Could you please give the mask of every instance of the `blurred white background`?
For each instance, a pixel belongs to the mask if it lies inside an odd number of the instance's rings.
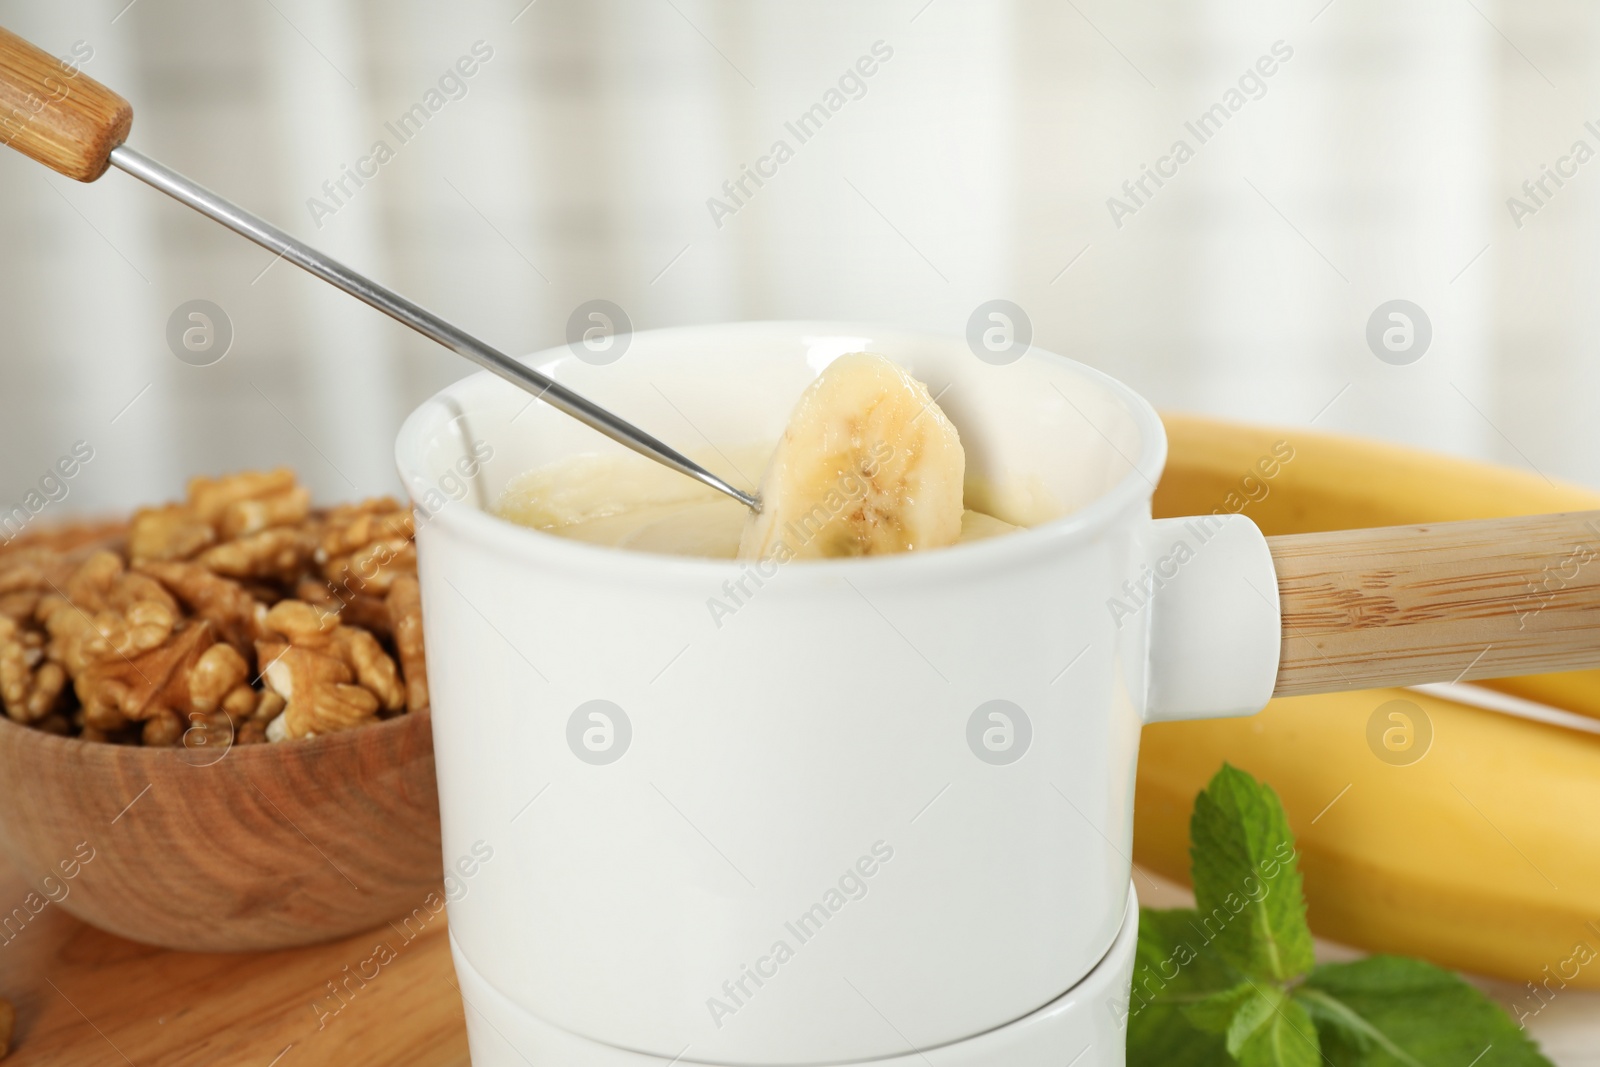
[[[1600,162],[1585,164],[1518,226],[1506,201],[1582,139],[1598,150],[1600,8],[1579,2],[1317,0],[1134,5],[1110,0],[779,4],[708,0],[468,0],[445,4],[336,0],[0,0],[0,23],[58,55],[92,49],[83,69],[134,102],[133,145],[290,229],[513,353],[559,344],[576,305],[604,297],[625,307],[636,328],[742,318],[848,318],[961,332],[978,303],[1009,298],[1031,316],[1035,341],[1124,378],[1160,406],[1373,435],[1535,469],[1600,486],[1600,451],[1592,231]],[[100,511],[178,494],[191,473],[290,463],[328,500],[395,489],[389,443],[406,412],[468,365],[118,172],[83,187],[8,152],[0,155],[1,503],[17,501],[80,438],[97,451],[59,510]],[[222,306],[236,331],[230,354],[211,367],[180,363],[164,340],[169,314],[197,297]],[[1374,308],[1397,297],[1420,304],[1432,322],[1432,346],[1411,366],[1381,363],[1364,338]],[[893,54],[807,144],[784,129],[880,40]],[[407,144],[386,130],[480,40],[494,54]],[[1186,129],[1279,42],[1293,53],[1205,145]],[[782,137],[795,156],[718,227],[706,203]],[[1182,137],[1196,154],[1118,226],[1106,202]],[[384,139],[396,156],[334,213],[315,221],[306,202]]]

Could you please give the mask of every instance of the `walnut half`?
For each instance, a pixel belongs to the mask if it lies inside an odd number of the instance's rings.
[[[341,624],[338,612],[297,600],[284,600],[268,611],[263,626],[281,639],[258,642],[257,653],[267,686],[286,701],[280,732],[289,739],[347,729],[374,718],[380,709],[393,712],[406,706],[406,693],[393,662],[370,632]]]

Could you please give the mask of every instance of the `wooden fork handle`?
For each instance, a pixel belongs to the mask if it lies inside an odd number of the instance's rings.
[[[56,58],[0,27],[0,145],[8,145],[64,175],[85,182],[93,181],[107,170],[111,151],[126,139],[134,116],[128,101],[83,74],[76,65]]]
[[[1282,622],[1282,647],[1275,696],[1596,668],[1600,666],[1600,515],[1599,511],[1272,537],[1267,540],[1277,570]]]

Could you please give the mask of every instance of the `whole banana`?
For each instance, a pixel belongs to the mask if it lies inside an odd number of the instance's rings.
[[[1135,860],[1180,882],[1188,874],[1188,821],[1194,797],[1225,760],[1271,783],[1282,798],[1300,846],[1311,925],[1319,934],[1367,950],[1418,955],[1449,966],[1529,984],[1526,1010],[1534,1011],[1566,987],[1600,988],[1600,818],[1600,737],[1504,716],[1405,690],[1375,690],[1277,700],[1254,718],[1151,725],[1143,733],[1136,797]],[[1172,455],[1155,499],[1158,516],[1241,509],[1270,534],[1598,508],[1600,493],[1552,485],[1540,477],[1392,446],[1301,431],[1244,427],[1190,417],[1166,416]],[[1600,717],[1600,671],[1494,682],[1507,692]],[[1407,731],[1399,747],[1392,744],[1394,730]]]
[[[1404,690],[1373,690],[1276,700],[1254,718],[1156,724],[1143,733],[1137,782],[1134,856],[1138,862],[1174,880],[1187,881],[1189,819],[1194,798],[1224,761],[1247,770],[1278,790],[1297,838],[1310,922],[1317,934],[1370,951],[1398,953],[1515,981],[1600,988],[1600,825],[1587,814],[1600,809],[1600,738],[1497,714]],[[1425,756],[1408,765],[1369,740],[1374,715],[1386,730],[1396,721],[1430,737]]]

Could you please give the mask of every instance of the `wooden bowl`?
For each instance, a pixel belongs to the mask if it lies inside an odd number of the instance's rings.
[[[313,943],[345,936],[417,908],[440,887],[443,878],[430,716],[422,713],[306,740],[202,750],[115,745],[53,736],[0,718],[0,844],[40,891],[22,906],[31,911],[57,905],[88,923],[129,939],[173,949],[201,951],[263,950]]]

